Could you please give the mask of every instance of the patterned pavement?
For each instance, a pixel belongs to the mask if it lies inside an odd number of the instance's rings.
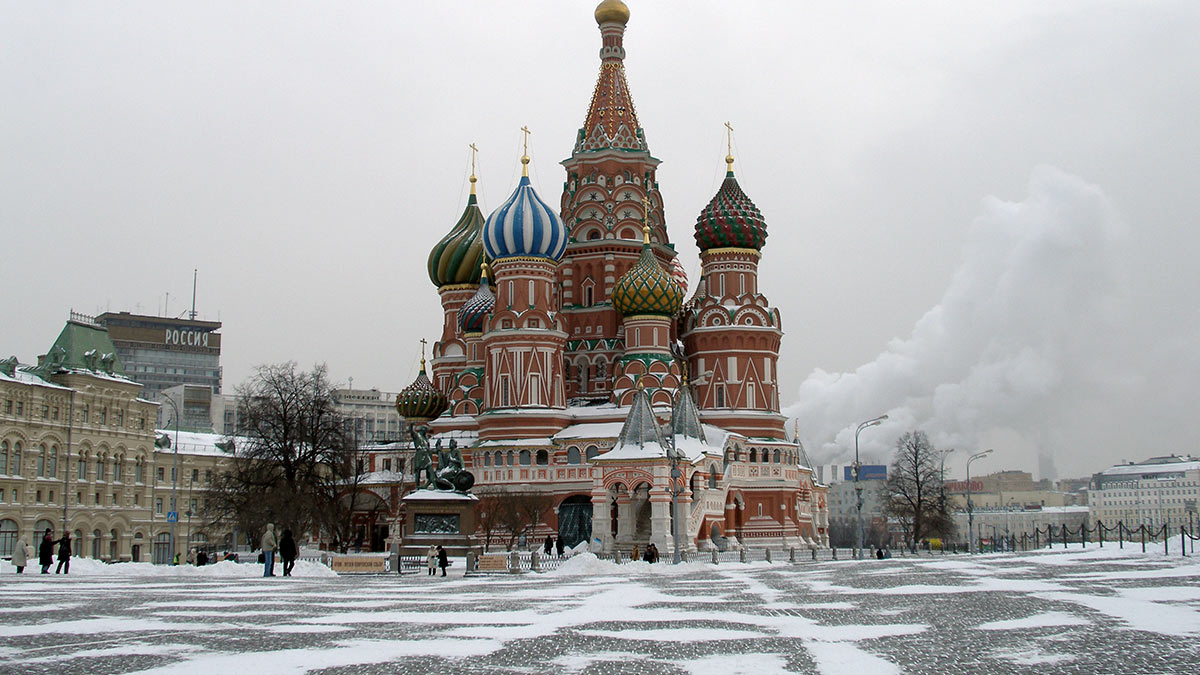
[[[240,578],[214,575],[4,576],[0,579],[0,672],[413,673],[888,673],[1196,672],[1200,665],[1200,559],[1107,550],[1102,551],[779,564],[612,565],[584,557],[551,574],[466,578],[459,576]]]

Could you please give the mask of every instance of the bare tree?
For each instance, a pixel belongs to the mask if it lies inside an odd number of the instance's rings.
[[[555,507],[553,497],[545,494],[494,487],[477,489],[475,493],[479,500],[477,504],[477,516],[478,530],[483,535],[485,551],[493,541],[505,541],[507,549],[511,549],[521,535],[531,535]]]
[[[215,498],[210,500],[210,518],[234,523],[253,538],[263,531],[267,522],[285,523],[300,532],[335,531],[342,518],[338,503],[346,479],[354,474],[353,448],[343,419],[336,410],[325,365],[317,365],[310,372],[298,371],[295,362],[259,366],[252,377],[236,389],[240,424],[233,442],[236,451],[231,470],[217,482]]]
[[[939,463],[940,456],[923,431],[905,433],[897,442],[896,455],[884,488],[885,513],[891,517],[897,519],[906,533],[908,542],[915,546],[923,539],[932,534],[945,534],[950,521],[940,497],[942,485]]]

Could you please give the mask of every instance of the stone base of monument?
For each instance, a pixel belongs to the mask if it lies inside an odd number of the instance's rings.
[[[399,551],[400,556],[425,556],[430,546],[443,546],[450,557],[464,557],[470,550],[479,553],[481,549],[474,535],[477,525],[475,507],[479,499],[473,495],[441,490],[417,490],[402,498],[406,514]]]

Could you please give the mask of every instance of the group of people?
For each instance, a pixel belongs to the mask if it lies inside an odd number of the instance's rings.
[[[49,574],[49,568],[54,565],[55,557],[55,545],[58,545],[57,556],[58,563],[55,573],[69,574],[70,560],[72,553],[70,534],[67,532],[58,540],[53,539],[51,528],[46,528],[39,546],[36,552],[41,569],[41,574]],[[16,540],[11,560],[18,574],[22,573],[30,558],[34,556],[35,552],[22,535]]]
[[[645,550],[640,550],[638,545],[634,544],[631,553],[631,560],[635,561],[639,559],[649,563],[656,563],[659,559],[659,552],[655,544],[652,542],[647,544]]]
[[[264,565],[264,577],[274,577],[275,554],[278,553],[283,565],[283,576],[290,576],[299,553],[297,544],[290,529],[285,528],[281,536],[277,537],[273,523],[267,523],[267,528],[260,541],[261,552],[260,560]]]
[[[441,568],[441,576],[446,576],[446,569],[450,564],[446,550],[440,545],[435,546],[431,545],[428,549],[426,554],[428,575],[435,576],[437,568]]]
[[[560,536],[557,540],[553,537],[548,535],[544,540],[543,547],[544,554],[547,556],[551,555],[551,551],[555,550],[559,558],[563,557],[564,553],[564,544]]]

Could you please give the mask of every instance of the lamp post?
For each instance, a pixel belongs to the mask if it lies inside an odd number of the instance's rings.
[[[171,405],[175,418],[175,436],[172,444],[173,460],[171,497],[168,518],[170,526],[170,540],[169,555],[170,565],[175,563],[177,504],[176,500],[178,477],[178,439],[180,416],[178,406],[170,396],[162,396]]]
[[[994,449],[988,449],[970,456],[967,461],[966,468],[967,496],[967,506],[969,526],[968,528],[969,544],[969,553],[976,553],[976,544],[974,536],[973,523],[973,505],[971,497],[970,464],[975,460],[991,454]]]
[[[860,484],[860,472],[861,466],[859,454],[859,435],[864,429],[881,424],[884,420],[888,420],[888,415],[885,414],[860,423],[855,431],[855,459],[853,475],[854,489],[856,496],[856,516],[855,547],[861,560],[862,554],[863,535],[862,510],[863,503],[862,494],[862,488]]]

